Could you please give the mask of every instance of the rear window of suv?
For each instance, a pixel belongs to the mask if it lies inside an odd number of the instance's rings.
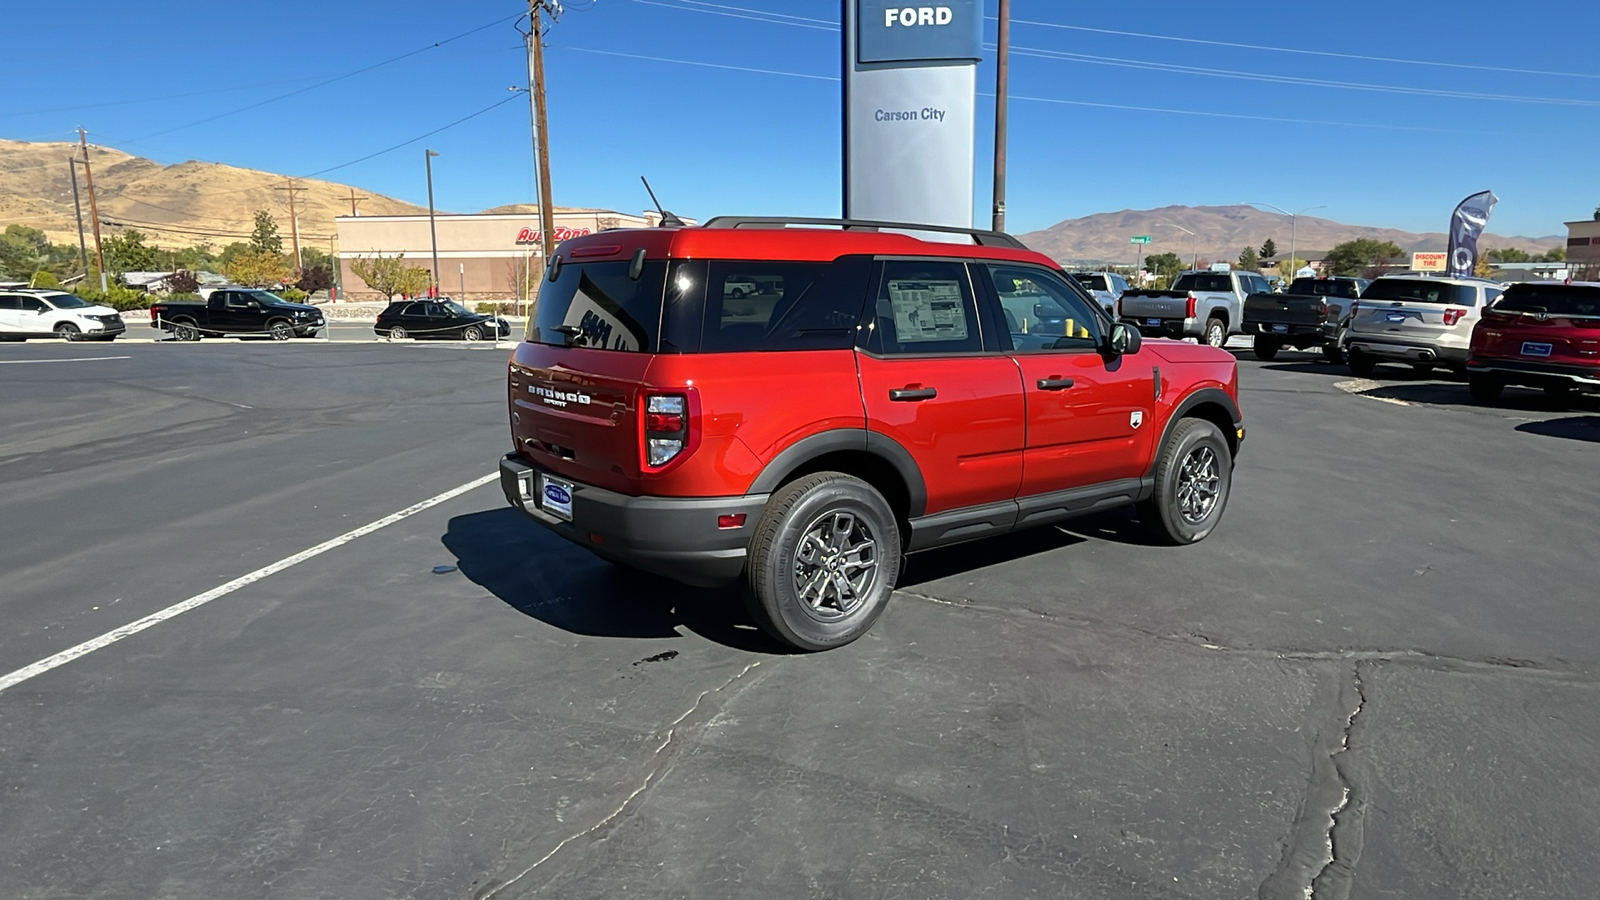
[[[668,265],[663,261],[647,262],[638,280],[629,277],[631,261],[552,265],[537,297],[533,328],[529,331],[528,340],[535,343],[603,349],[624,352],[655,352],[658,346]]]
[[[1368,286],[1362,294],[1360,300],[1370,300],[1425,303],[1471,307],[1477,304],[1478,291],[1474,287],[1429,280],[1393,279],[1379,279]]]
[[[1537,285],[1522,283],[1510,286],[1495,305],[1495,309],[1513,312],[1542,313],[1558,316],[1600,316],[1600,287],[1573,285]]]
[[[1077,281],[1081,286],[1088,290],[1105,291],[1109,292],[1112,289],[1108,286],[1106,276],[1099,274],[1090,274],[1074,273],[1071,277]]]

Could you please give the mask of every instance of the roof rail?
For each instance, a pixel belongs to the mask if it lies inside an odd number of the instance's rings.
[[[979,246],[1004,247],[1027,250],[1031,249],[1015,237],[1006,233],[982,229],[867,220],[818,218],[718,216],[704,223],[705,228],[784,228],[792,225],[811,226],[831,226],[846,230],[879,231],[889,229],[967,235]]]

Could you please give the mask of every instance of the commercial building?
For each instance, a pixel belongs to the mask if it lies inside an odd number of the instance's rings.
[[[540,217],[536,211],[506,214],[436,215],[431,222],[437,229],[439,280],[443,294],[473,301],[529,299],[536,291],[543,267]],[[433,263],[432,234],[428,215],[403,216],[343,216],[336,218],[343,301],[384,300],[384,296],[371,288],[354,272],[354,263],[363,258],[403,256],[407,264],[431,269]],[[609,229],[654,227],[661,217],[654,211],[636,215],[607,210],[558,208],[553,215],[556,242]]]
[[[1600,210],[1596,210],[1593,219],[1573,221],[1565,223],[1568,229],[1567,258],[1570,274],[1575,280],[1591,281],[1600,280]]]

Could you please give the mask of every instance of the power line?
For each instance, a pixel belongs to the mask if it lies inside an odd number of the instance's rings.
[[[823,25],[813,24],[803,21],[787,21],[790,17],[777,18],[783,14],[766,13],[765,11],[745,9],[738,7],[722,7],[728,10],[739,10],[752,15],[721,11],[713,9],[684,6],[653,0],[631,0],[635,3],[720,16],[818,30],[837,32],[839,27],[831,24]]]
[[[482,115],[519,98],[517,94],[512,94],[506,98],[439,128],[430,131],[387,148],[350,161],[326,168],[300,177],[311,178],[354,165],[403,148]]]
[[[777,75],[797,78],[838,82],[838,76],[827,76],[724,64],[701,62],[578,47],[567,45],[547,45],[553,49],[562,49],[578,52],[648,61],[652,61],[761,74]]]
[[[312,80],[315,76],[309,76],[300,78],[275,80],[267,82],[157,96],[146,96],[133,99],[100,102],[53,109],[20,111],[4,113],[8,116],[16,117],[44,115],[101,108],[137,105],[208,95],[296,83]]]

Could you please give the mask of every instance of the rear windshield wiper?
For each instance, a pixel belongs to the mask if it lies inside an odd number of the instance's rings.
[[[566,341],[565,345],[569,347],[580,346],[587,343],[582,340],[582,330],[579,326],[573,325],[560,325],[551,330],[566,336]]]

